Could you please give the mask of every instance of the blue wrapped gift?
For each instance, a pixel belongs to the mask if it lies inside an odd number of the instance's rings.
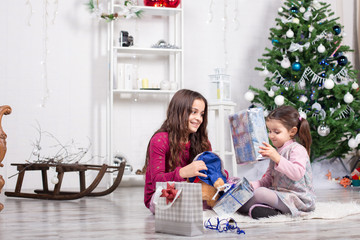
[[[213,208],[214,211],[220,216],[225,216],[234,214],[238,209],[250,199],[253,195],[253,188],[245,177],[243,179],[232,185],[230,189],[225,193],[224,193]]]
[[[268,137],[265,121],[264,114],[262,108],[249,108],[251,109],[246,109],[234,114],[229,116],[230,126],[233,142],[236,158],[237,164],[252,162],[263,159],[261,155],[257,152],[260,150],[259,146],[263,145],[263,142],[269,142]]]

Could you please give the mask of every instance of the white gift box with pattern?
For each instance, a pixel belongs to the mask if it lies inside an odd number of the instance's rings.
[[[156,190],[154,198],[155,208],[155,232],[159,232],[179,235],[192,236],[203,234],[203,214],[202,191],[201,183],[175,182],[157,182],[156,185],[157,190]],[[175,184],[175,188],[178,192],[175,198],[172,202],[167,204],[165,196],[160,198],[161,190],[167,188],[167,183],[171,184]]]
[[[230,126],[233,142],[236,158],[238,164],[253,162],[257,160],[261,160],[265,159],[257,152],[260,150],[259,146],[263,145],[263,142],[269,143],[268,136],[265,121],[264,114],[262,108],[249,108],[229,116]]]

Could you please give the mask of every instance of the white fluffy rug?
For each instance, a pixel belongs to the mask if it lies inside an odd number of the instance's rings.
[[[336,219],[344,218],[353,215],[360,214],[360,204],[355,202],[344,203],[336,202],[317,202],[315,211],[308,214],[309,215],[294,218],[288,215],[281,215],[275,216],[268,218],[264,218],[257,220],[253,219],[248,216],[241,215],[236,213],[231,216],[222,216],[219,218],[225,218],[232,217],[236,222],[241,223],[252,223],[269,222],[273,223],[280,222],[290,222],[302,220],[319,219],[331,220]],[[204,217],[204,221],[207,221],[209,218],[218,217],[213,210],[206,210],[203,215]]]

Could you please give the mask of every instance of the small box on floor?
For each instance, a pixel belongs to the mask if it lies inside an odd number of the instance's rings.
[[[263,160],[262,156],[257,152],[261,149],[258,147],[264,144],[261,143],[265,142],[268,143],[268,135],[265,122],[264,114],[262,108],[249,108],[229,116],[230,126],[234,147],[236,158],[237,164],[253,162],[257,160]]]
[[[246,178],[243,178],[243,179],[239,181],[230,188],[232,189],[229,190],[221,197],[213,208],[217,215],[222,216],[232,215],[253,196],[253,189],[252,187]]]

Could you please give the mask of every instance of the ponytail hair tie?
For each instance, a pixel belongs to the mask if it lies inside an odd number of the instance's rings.
[[[299,120],[301,123],[302,118],[303,117],[299,116]]]

